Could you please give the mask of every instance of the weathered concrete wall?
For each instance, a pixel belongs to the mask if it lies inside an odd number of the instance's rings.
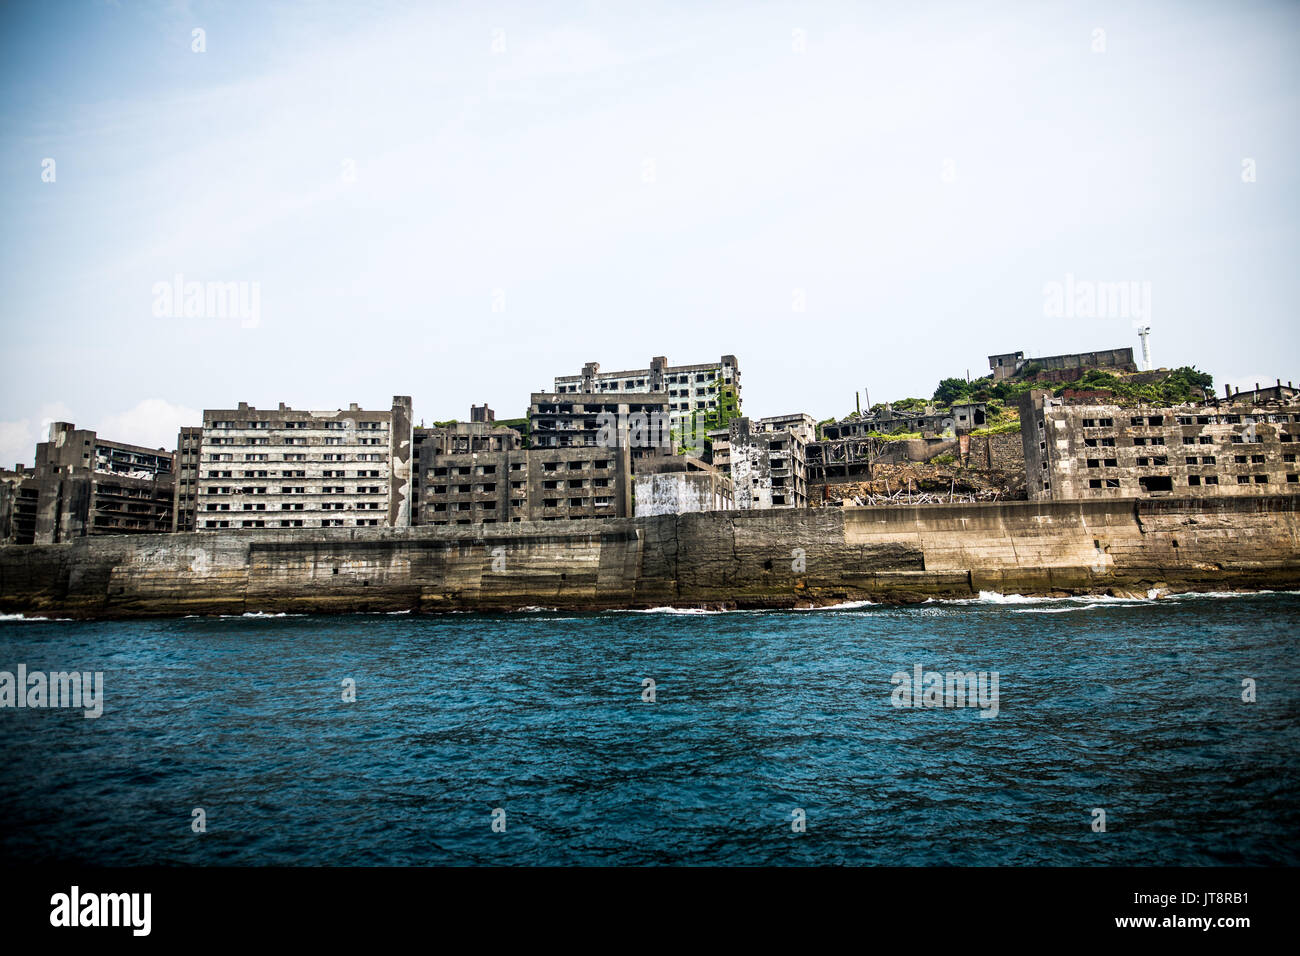
[[[413,447],[412,442],[413,426],[412,401],[410,396],[394,396],[391,408],[389,459],[390,465],[387,523],[390,527],[409,527],[412,523],[412,505],[414,497],[412,470]]]
[[[969,451],[971,462],[974,466],[1003,471],[1025,474],[1025,461],[1022,437],[1020,432],[989,435],[971,436],[969,440]]]
[[[672,471],[635,475],[634,483],[635,513],[637,517],[647,517],[731,509],[732,499],[728,491],[730,486],[722,476],[712,471]]]
[[[901,601],[970,596],[983,589],[1022,594],[1300,586],[1300,518],[1295,497],[1197,501],[1173,499],[720,512],[601,521],[537,522],[446,528],[275,530],[86,538],[58,545],[0,547],[0,610],[88,617],[275,611],[505,610],[534,605],[582,609],[712,604],[745,607],[781,607],[862,599]]]

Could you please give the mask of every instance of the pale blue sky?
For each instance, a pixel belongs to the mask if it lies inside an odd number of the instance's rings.
[[[489,402],[503,418],[523,413],[528,395],[593,359],[610,369],[738,355],[746,412],[758,416],[806,410],[820,419],[853,410],[853,391],[869,386],[872,400],[928,394],[942,376],[985,373],[989,352],[1047,353],[1138,344],[1130,319],[1054,319],[1044,316],[1044,283],[1076,279],[1150,282],[1155,364],[1194,364],[1233,384],[1300,378],[1300,332],[1296,331],[1300,5],[1277,3],[680,3],[676,4],[123,3],[10,4],[0,9],[0,277],[5,341],[0,463],[28,462],[46,420],[63,417],[115,439],[172,447],[177,426],[238,402],[323,409],[413,395],[417,420],[465,417],[470,403]],[[154,317],[152,287],[178,273],[198,282],[260,282],[260,322]],[[206,52],[191,51],[193,28],[206,30]],[[1242,182],[1242,159],[1254,159],[1257,182]],[[42,182],[42,159],[56,160],[56,181]]]

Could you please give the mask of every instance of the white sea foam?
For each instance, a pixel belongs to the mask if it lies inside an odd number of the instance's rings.
[[[878,606],[877,602],[863,600],[859,601],[848,601],[832,605],[809,607],[795,608],[792,610],[803,611],[823,611],[859,609],[865,607]]]
[[[1029,614],[1043,614],[1068,613],[1106,607],[1115,607],[1115,604],[1089,603],[1081,605],[1066,607],[1029,607],[1012,609],[1010,613]]]
[[[662,614],[685,615],[708,615],[729,613],[722,610],[714,610],[703,608],[679,608],[664,606],[647,609],[622,609],[619,613]]]
[[[0,622],[69,622],[75,620],[67,618],[49,618],[37,616],[29,617],[21,613],[9,614],[0,613]]]
[[[297,613],[293,614],[282,612],[275,613],[267,612],[245,612],[238,615],[218,615],[222,618],[275,618],[298,617],[304,617],[308,615]]]
[[[1196,599],[1209,598],[1214,599],[1247,597],[1278,594],[1287,595],[1298,595],[1300,591],[1283,590],[1285,591],[1260,590],[1256,591],[1221,591],[1203,592],[1189,591],[1169,594],[1167,599]]]
[[[1029,596],[1018,594],[1004,594],[992,591],[981,591],[978,598],[954,599],[940,599],[928,598],[925,603],[933,603],[963,605],[1037,605],[1041,604],[1080,603],[1142,604],[1154,603],[1154,597],[1140,598],[1120,597],[1102,594],[1074,595],[1062,597],[1044,596]]]

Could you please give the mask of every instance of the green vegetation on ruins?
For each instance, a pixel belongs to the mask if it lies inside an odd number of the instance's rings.
[[[683,419],[680,426],[673,431],[673,439],[681,454],[685,454],[692,448],[701,444],[700,437],[705,448],[711,449],[712,443],[707,437],[707,432],[726,428],[731,420],[741,417],[738,389],[733,385],[722,382],[721,373],[716,373],[710,384],[718,390],[718,402],[716,410],[701,411],[697,409],[690,412],[689,423]]]
[[[519,432],[522,437],[522,446],[526,448],[530,446],[530,420],[527,416],[522,418],[504,419],[496,420],[493,424],[497,427],[504,427],[513,429]]]
[[[1015,433],[1021,429],[1017,407],[1020,396],[1034,388],[1045,388],[1060,396],[1067,390],[1112,392],[1116,404],[1142,403],[1172,405],[1203,400],[1213,385],[1213,376],[1192,367],[1182,367],[1169,371],[1152,382],[1149,373],[1119,375],[1103,370],[1089,370],[1070,382],[1037,382],[1032,379],[1043,370],[1039,363],[1031,362],[1016,375],[996,382],[991,375],[969,381],[963,378],[946,378],[940,381],[931,399],[908,397],[887,404],[897,414],[922,415],[930,405],[940,409],[962,404],[985,403],[987,410],[987,423],[971,431],[972,436],[982,436]],[[890,433],[872,432],[865,437],[888,441],[922,437],[919,432],[907,432],[901,427]],[[867,416],[882,413],[887,403],[878,403],[869,409]],[[819,423],[819,427],[839,421],[833,419]]]
[[[1011,413],[1014,417],[991,425],[972,430],[971,435],[977,437],[1002,434],[1019,433],[1021,424],[1017,413]]]
[[[1109,390],[1122,402],[1126,399],[1154,404],[1177,404],[1203,400],[1205,392],[1213,386],[1213,377],[1192,367],[1182,367],[1168,372],[1163,378],[1153,382],[1138,382],[1133,375],[1118,375],[1102,370],[1092,370],[1069,382],[1036,382],[1031,379],[1042,369],[1035,363],[1031,363],[1015,376],[995,383],[991,375],[971,381],[959,378],[944,378],[934,392],[934,402],[944,404],[997,401],[1014,405],[1022,394],[1034,388],[1049,388],[1058,396],[1069,390]]]

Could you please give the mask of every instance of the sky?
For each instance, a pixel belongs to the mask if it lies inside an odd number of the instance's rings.
[[[863,389],[872,402],[930,394],[941,377],[987,374],[987,355],[1021,350],[1033,356],[1140,344],[1134,328],[1147,324],[1156,367],[1198,366],[1221,384],[1300,380],[1298,229],[1300,206],[1300,5],[1292,3],[361,3],[52,2],[0,4],[0,278],[3,343],[0,464],[29,463],[51,420],[67,420],[116,440],[172,449],[180,425],[199,424],[205,407],[386,408],[395,394],[412,395],[417,422],[468,417],[468,405],[488,402],[501,418],[525,414],[529,395],[592,360],[616,370],[738,356],[746,414],[846,415]],[[1049,287],[1129,282],[1144,293],[1106,314],[1049,307]],[[246,294],[244,313],[223,315],[205,293],[230,282]],[[179,275],[183,301],[165,301]],[[190,312],[187,285],[202,293]]]

